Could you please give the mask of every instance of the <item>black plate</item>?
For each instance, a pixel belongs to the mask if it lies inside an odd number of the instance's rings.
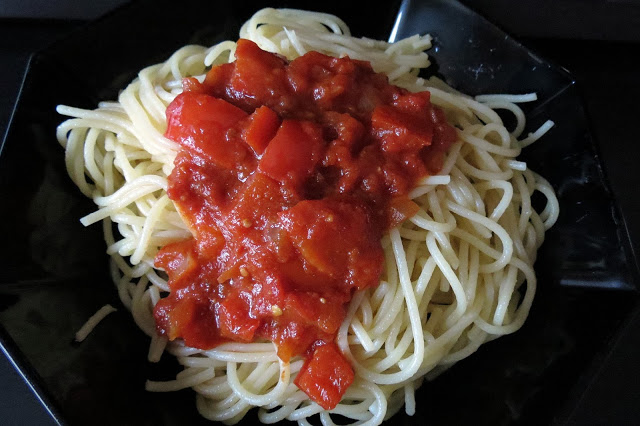
[[[102,99],[113,99],[142,67],[164,60],[175,50],[186,43],[212,44],[223,39],[236,38],[240,24],[261,6],[257,3],[217,2],[186,0],[182,2],[137,0],[33,56],[0,159],[0,193],[12,206],[0,209],[0,233],[6,239],[0,250],[4,266],[0,272],[0,333],[4,350],[10,355],[60,424],[208,424],[196,414],[192,391],[152,395],[143,391],[146,378],[170,378],[177,368],[169,356],[156,366],[146,362],[148,340],[136,327],[124,307],[110,316],[80,345],[72,343],[75,331],[104,303],[121,306],[109,277],[100,227],[83,228],[77,220],[95,208],[72,184],[64,169],[63,151],[55,139],[55,128],[62,119],[54,112],[57,103],[92,108]],[[580,395],[591,364],[599,359],[617,328],[637,301],[637,266],[629,251],[629,239],[603,174],[578,91],[570,74],[541,58],[462,5],[450,0],[394,2],[362,10],[345,1],[313,2],[269,2],[268,6],[289,6],[335,13],[348,23],[355,34],[384,39],[429,31],[434,37],[433,72],[468,94],[537,92],[540,100],[527,109],[530,130],[551,118],[557,124],[544,140],[528,149],[525,157],[531,167],[549,179],[558,192],[562,213],[540,253],[536,266],[540,288],[529,319],[520,332],[492,342],[433,382],[425,384],[418,393],[418,413],[413,418],[399,413],[390,422],[420,425],[425,417],[433,424],[547,424],[562,421]]]

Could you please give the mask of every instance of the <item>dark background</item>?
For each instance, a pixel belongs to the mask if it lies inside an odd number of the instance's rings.
[[[465,0],[464,3],[492,21],[542,56],[562,66],[573,74],[584,97],[586,107],[612,189],[626,223],[636,254],[640,248],[640,176],[637,172],[637,162],[640,157],[640,142],[637,130],[640,93],[639,73],[640,57],[640,0]],[[17,98],[24,71],[31,53],[45,47],[48,43],[125,2],[121,0],[102,0],[90,2],[80,2],[69,0],[3,0],[0,4],[0,129],[4,132],[9,122],[12,108]],[[593,380],[583,384],[585,392],[570,418],[570,425],[640,424],[640,374],[637,364],[640,354],[640,312],[637,308],[631,313],[607,354],[593,368]],[[8,425],[45,425],[55,424],[5,356],[0,356],[0,423]]]

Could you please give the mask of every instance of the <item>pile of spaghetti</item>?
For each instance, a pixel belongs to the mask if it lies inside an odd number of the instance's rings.
[[[187,46],[174,53],[166,62],[148,67],[121,93],[117,102],[103,102],[93,111],[59,105],[58,113],[71,117],[58,127],[58,140],[65,147],[68,172],[81,191],[100,207],[80,221],[86,226],[102,221],[113,278],[123,304],[130,310],[136,323],[151,338],[149,361],[158,361],[165,351],[175,356],[184,369],[170,382],[147,381],[148,391],[171,391],[191,387],[196,391],[198,412],[210,420],[237,423],[252,407],[259,407],[258,418],[267,424],[286,419],[305,424],[316,414],[326,426],[338,418],[366,424],[379,424],[404,406],[408,415],[415,412],[415,390],[424,382],[476,351],[484,343],[522,327],[532,304],[536,287],[533,265],[546,231],[558,217],[558,204],[551,185],[516,158],[524,147],[542,136],[554,123],[548,122],[535,132],[523,138],[524,115],[516,103],[535,101],[535,95],[485,95],[474,98],[458,93],[439,80],[419,78],[418,72],[429,65],[430,37],[418,35],[392,43],[352,37],[346,24],[333,15],[286,9],[262,9],[243,25],[239,36],[292,61],[310,51],[369,62],[376,72],[385,74],[391,84],[413,92],[430,92],[430,102],[444,112],[447,122],[455,128],[456,140],[444,155],[439,173],[421,179],[408,195],[418,207],[417,213],[391,229],[381,242],[385,259],[379,284],[355,292],[333,342],[350,364],[355,377],[337,405],[326,411],[293,383],[306,362],[302,356],[282,361],[273,342],[264,341],[223,343],[211,349],[188,347],[181,338],[168,340],[166,334],[159,333],[153,308],[171,292],[166,273],[154,265],[157,254],[165,246],[192,238],[192,230],[166,191],[181,146],[166,137],[168,105],[182,92],[185,78],[196,86],[212,67],[235,61],[236,42],[226,41],[211,47]],[[496,109],[512,111],[516,119],[515,129],[507,129]],[[532,194],[537,191],[548,200],[539,213],[532,207]]]

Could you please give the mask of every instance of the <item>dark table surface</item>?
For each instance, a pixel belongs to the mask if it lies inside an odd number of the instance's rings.
[[[544,57],[566,68],[573,74],[584,97],[585,104],[612,189],[627,225],[633,248],[637,254],[640,247],[640,175],[636,172],[640,149],[637,127],[640,93],[638,70],[640,63],[640,0],[521,0],[517,3],[509,0],[466,0],[466,4],[488,18]],[[0,128],[3,133],[8,125],[30,54],[44,47],[52,40],[65,34],[121,4],[125,0],[102,0],[94,2],[74,2],[70,0],[32,1],[11,0],[0,3]],[[640,424],[640,369],[636,368],[640,355],[640,308],[635,308],[614,338],[610,349],[593,368],[591,380],[584,384],[584,392],[570,417],[569,424]],[[0,355],[0,423],[7,425],[46,425],[55,423],[5,355]]]

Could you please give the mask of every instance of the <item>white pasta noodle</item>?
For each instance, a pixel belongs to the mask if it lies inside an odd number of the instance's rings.
[[[522,148],[540,138],[554,124],[550,121],[521,141],[517,140],[525,127],[524,115],[516,103],[536,100],[535,94],[511,95],[490,94],[472,98],[455,91],[439,80],[418,78],[418,70],[428,66],[431,37],[418,35],[393,43],[352,37],[346,24],[333,15],[287,9],[263,9],[243,25],[239,36],[253,40],[262,48],[292,59],[311,50],[370,61],[375,71],[387,73],[391,83],[412,91],[430,91],[432,103],[443,109],[450,124],[455,125],[459,140],[448,152],[441,173],[422,179],[410,195],[421,209],[384,238],[385,265],[380,285],[357,293],[349,305],[347,315],[335,341],[355,369],[355,380],[335,409],[325,412],[292,383],[303,362],[295,357],[289,364],[279,360],[273,343],[228,343],[211,350],[189,348],[179,341],[169,342],[156,334],[152,308],[168,288],[164,275],[152,267],[158,248],[191,235],[166,193],[167,179],[179,146],[165,137],[165,108],[181,91],[181,80],[190,75],[201,79],[210,66],[234,60],[235,42],[226,41],[211,47],[187,46],[174,53],[166,62],[146,68],[119,96],[118,102],[104,102],[93,112],[59,105],[58,113],[71,117],[58,127],[57,138],[65,149],[68,174],[84,194],[94,200],[99,209],[81,220],[85,226],[103,220],[108,252],[112,260],[111,273],[124,305],[131,310],[137,325],[151,337],[149,359],[157,362],[164,350],[174,355],[185,368],[173,382],[146,382],[149,391],[169,391],[192,387],[197,394],[197,408],[205,418],[236,424],[252,407],[259,406],[258,417],[266,424],[288,419],[304,425],[316,414],[324,425],[333,424],[333,414],[367,425],[379,424],[404,406],[408,414],[415,413],[415,391],[423,382],[476,351],[481,344],[516,330],[524,323],[534,298],[536,283],[533,265],[545,231],[554,224],[560,210],[552,186],[516,158]],[[504,109],[516,115],[516,129],[507,130],[495,109]],[[548,200],[541,214],[533,209],[531,199],[534,190]]]
[[[117,311],[112,305],[108,304],[103,306],[84,323],[79,330],[75,333],[75,340],[78,342],[82,342],[105,317],[111,313]]]

